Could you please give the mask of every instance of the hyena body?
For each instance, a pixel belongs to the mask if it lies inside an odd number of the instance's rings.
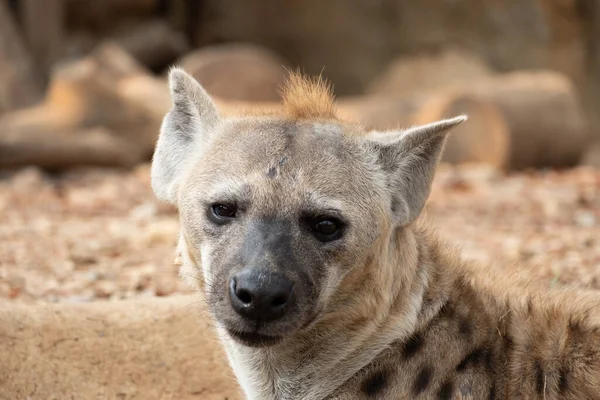
[[[183,261],[182,274],[201,286],[234,371],[247,399],[600,399],[600,297],[592,293],[566,291],[549,293],[510,276],[494,277],[484,268],[471,266],[437,240],[419,217],[430,190],[431,182],[448,130],[465,119],[460,117],[402,131],[366,133],[359,126],[337,120],[328,88],[292,74],[281,113],[223,118],[199,84],[177,68],[169,74],[174,106],[164,120],[153,163],[152,184],[158,196],[179,206],[182,229],[179,249]]]

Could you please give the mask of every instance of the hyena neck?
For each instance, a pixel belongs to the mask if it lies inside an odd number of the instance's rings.
[[[397,231],[382,245],[378,256],[369,261],[366,270],[356,271],[345,278],[343,293],[339,293],[329,302],[337,308],[328,311],[320,321],[308,330],[275,347],[263,348],[251,348],[240,345],[232,340],[222,331],[221,336],[233,370],[249,400],[261,399],[323,399],[334,392],[359,371],[370,364],[383,351],[395,343],[404,341],[434,316],[445,303],[447,294],[452,283],[448,271],[438,264],[441,260],[438,246],[434,246],[418,231],[408,229]]]

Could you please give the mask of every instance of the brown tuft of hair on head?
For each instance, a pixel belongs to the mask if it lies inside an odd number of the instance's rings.
[[[316,119],[337,119],[334,101],[334,97],[331,85],[320,75],[317,77],[309,77],[297,71],[290,71],[289,75],[286,83],[281,90],[284,112],[289,118],[301,120]]]

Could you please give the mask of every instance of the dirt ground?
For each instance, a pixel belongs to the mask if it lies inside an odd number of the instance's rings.
[[[54,176],[32,168],[0,175],[0,301],[8,299],[18,308],[37,303],[74,303],[112,301],[127,298],[140,299],[192,293],[178,276],[173,262],[178,226],[176,210],[155,200],[149,185],[149,167],[145,165],[133,171],[103,170],[80,170]],[[432,222],[447,241],[460,246],[465,257],[493,263],[500,274],[506,268],[527,268],[534,279],[541,279],[549,285],[569,284],[600,289],[600,170],[579,168],[565,171],[539,171],[505,174],[481,166],[448,167],[443,165],[436,176],[428,210]],[[220,355],[215,355],[217,368],[202,371],[204,382],[218,381],[226,369]],[[216,340],[200,340],[205,352],[218,354]],[[225,380],[223,384],[231,392],[231,381]],[[136,347],[135,336],[128,335]]]

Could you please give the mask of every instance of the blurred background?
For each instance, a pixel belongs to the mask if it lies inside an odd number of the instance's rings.
[[[325,76],[333,83],[343,115],[357,119],[369,127],[380,129],[425,122],[460,112],[470,113],[472,121],[450,144],[444,160],[454,163],[482,162],[503,168],[554,167],[600,164],[600,3],[595,0],[425,0],[421,1],[393,0],[289,0],[285,2],[270,0],[2,0],[0,12],[0,125],[0,167],[35,165],[48,169],[62,169],[78,165],[132,166],[150,159],[160,119],[170,104],[164,88],[164,72],[176,62],[192,73],[227,110],[237,102],[278,102],[278,88],[285,78],[285,67]]]
[[[0,0],[0,297],[25,300],[78,301],[164,295],[186,290],[172,265],[178,229],[175,209],[155,200],[149,188],[149,163],[162,118],[171,105],[165,78],[171,65],[181,65],[205,86],[225,114],[242,107],[276,104],[287,69],[299,69],[311,75],[321,74],[333,83],[340,115],[374,129],[397,128],[467,113],[471,119],[451,135],[429,207],[449,239],[467,248],[466,256],[505,267],[516,262],[531,265],[550,281],[600,287],[599,211],[600,195],[600,1],[590,0],[371,0],[195,0]]]
[[[197,369],[196,360],[182,364],[186,347],[168,348],[164,338],[201,328],[184,327],[170,320],[167,326],[146,325],[143,301],[154,301],[147,309],[160,310],[162,297],[191,292],[177,275],[175,247],[179,230],[176,209],[155,199],[149,184],[149,166],[161,119],[171,106],[165,77],[170,66],[178,64],[194,75],[212,95],[223,113],[279,102],[278,86],[285,80],[286,68],[322,75],[333,83],[340,115],[379,130],[429,122],[467,112],[470,119],[454,132],[443,155],[427,210],[445,240],[461,246],[465,258],[490,263],[501,273],[510,268],[524,269],[545,285],[600,289],[600,0],[0,0],[0,305],[57,303],[57,311],[76,303],[91,307],[65,313],[65,319],[29,320],[27,314],[1,314],[0,318],[15,318],[1,337],[20,337],[18,332],[54,332],[21,340],[24,351],[12,358],[15,374],[10,379],[0,371],[0,398],[66,398],[75,391],[77,398],[94,398],[90,391],[118,387],[117,398],[160,398],[165,391],[178,398],[235,399],[234,385],[226,377],[225,366],[195,380],[180,381],[187,374],[176,368]],[[69,343],[69,321],[66,315],[82,315],[73,326],[87,326],[89,313],[108,323],[80,334],[99,347],[78,365],[83,350],[73,351],[68,357],[55,343]],[[106,375],[101,381],[80,377],[102,354],[127,358],[118,363],[133,366],[131,375]],[[135,324],[113,330],[116,346],[106,351],[99,338],[116,323],[137,317]],[[132,325],[126,340],[139,340],[129,350],[144,348],[148,358],[127,353],[118,334]],[[131,314],[108,305],[123,299],[137,299]],[[73,379],[53,379],[48,370],[62,371]],[[38,357],[48,363],[24,364],[40,348]],[[2,392],[3,382],[12,382],[13,393]],[[162,369],[166,365],[176,374],[166,379]],[[206,349],[219,349],[216,343],[200,343]],[[27,370],[38,371],[35,380],[27,377]]]
[[[429,207],[451,239],[466,248],[469,257],[506,266],[516,262],[531,264],[549,280],[600,287],[599,211],[600,125],[600,0],[371,0],[287,0],[0,0],[0,296],[22,300],[77,301],[163,295],[185,290],[172,263],[178,229],[175,209],[155,200],[149,188],[148,167],[162,117],[171,106],[165,76],[171,65],[179,64],[203,83],[225,114],[242,107],[277,103],[287,68],[323,75],[333,83],[341,115],[375,129],[401,128],[467,112],[471,119],[451,135]]]

